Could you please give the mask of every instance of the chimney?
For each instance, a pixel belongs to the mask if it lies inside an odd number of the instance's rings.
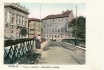
[[[62,11],[62,13],[63,15],[64,11]]]

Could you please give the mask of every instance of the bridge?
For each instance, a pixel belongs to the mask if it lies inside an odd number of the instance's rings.
[[[36,43],[35,39],[32,38],[30,39],[25,38],[27,39],[8,40],[5,40],[4,45],[4,64],[85,64],[85,51],[86,51],[85,47],[75,46],[74,44],[66,42],[61,42],[51,41],[47,41],[43,40],[41,44],[42,49],[41,47],[41,49],[36,49],[35,47]]]

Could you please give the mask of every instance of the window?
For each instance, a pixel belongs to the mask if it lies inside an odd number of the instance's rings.
[[[54,30],[51,31],[54,32]]]
[[[5,11],[5,17],[7,17],[7,13]]]
[[[18,24],[18,20],[16,20],[16,24]]]
[[[45,38],[45,35],[44,36]]]
[[[52,35],[52,38],[54,38],[54,35]]]
[[[13,25],[12,28],[13,30]]]
[[[49,24],[48,27],[50,26]]]
[[[59,34],[58,37],[59,39]]]
[[[61,31],[62,32],[64,32],[62,28]]]
[[[25,25],[23,23],[23,19],[22,21],[22,25]]]
[[[44,26],[45,28],[45,25]]]
[[[57,28],[57,23],[56,26]]]
[[[5,16],[5,23],[7,23],[7,18]]]
[[[6,38],[6,36],[4,35],[5,40]]]
[[[14,17],[14,13],[12,13],[12,17]]]
[[[62,34],[61,37],[62,39]]]
[[[59,30],[58,28],[58,32],[61,32]]]
[[[5,20],[4,20],[6,24],[7,22],[7,12],[5,12]]]
[[[48,29],[46,32],[48,33]]]
[[[8,27],[8,24],[6,24],[5,27]]]
[[[13,29],[12,32],[13,34]]]
[[[24,25],[26,26],[27,22],[26,20]]]
[[[22,20],[22,25],[24,25],[24,17],[22,15],[22,19],[21,22]]]
[[[12,23],[14,23],[14,18],[12,16]]]
[[[51,30],[50,28],[50,32],[51,34]]]
[[[51,28],[51,23],[50,26]]]
[[[16,14],[16,19],[18,19],[18,14]]]
[[[55,38],[57,38],[57,36],[55,34]]]
[[[55,28],[55,32],[57,32],[57,30]]]

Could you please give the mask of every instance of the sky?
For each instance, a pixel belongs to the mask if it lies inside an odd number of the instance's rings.
[[[77,16],[84,16],[85,18],[86,14],[86,11],[85,13],[86,8],[86,4],[84,3],[20,3],[21,6],[25,6],[26,9],[28,9],[30,14],[27,16],[30,18],[35,18],[42,19],[49,15],[50,15],[54,14],[53,15],[57,14],[61,14],[62,12],[63,11],[72,10],[75,17],[76,15],[76,4],[77,6]]]

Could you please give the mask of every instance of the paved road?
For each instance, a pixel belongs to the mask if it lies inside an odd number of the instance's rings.
[[[85,51],[84,51],[80,49],[75,47],[74,45],[61,42],[50,42],[52,41],[49,42],[46,44],[45,45],[42,49],[42,53],[41,51],[42,54],[41,59],[40,59],[38,64],[63,64],[61,65],[66,64],[64,65],[68,64],[66,65],[72,64],[77,65],[81,64],[85,64]]]

